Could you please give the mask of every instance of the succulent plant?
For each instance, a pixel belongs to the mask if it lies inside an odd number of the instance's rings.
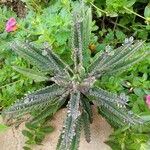
[[[31,69],[26,69],[19,67],[15,67],[13,68],[25,75],[32,77],[36,81],[51,81],[51,85],[28,94],[7,109],[3,111],[3,115],[8,115],[13,117],[20,116],[38,109],[37,116],[31,121],[35,122],[52,114],[55,114],[63,105],[67,103],[67,113],[59,140],[57,146],[57,150],[74,150],[78,149],[81,130],[84,129],[86,141],[90,143],[90,125],[92,122],[92,113],[91,104],[95,105],[99,108],[102,115],[111,122],[117,126],[131,125],[143,124],[144,122],[139,116],[128,110],[128,97],[123,92],[119,95],[110,92],[96,86],[95,82],[103,76],[113,74],[125,70],[139,61],[149,54],[149,51],[142,48],[144,43],[143,41],[134,41],[133,38],[125,39],[125,42],[120,47],[113,49],[108,45],[105,50],[97,54],[96,55],[96,59],[91,62],[88,67],[84,63],[84,54],[88,48],[90,38],[92,17],[91,12],[91,8],[82,4],[77,9],[73,9],[73,13],[71,31],[71,39],[70,37],[72,54],[72,65],[66,64],[59,56],[54,53],[53,49],[48,44],[40,47],[29,42],[14,41],[11,45],[14,51],[27,60],[34,66],[38,67],[38,71]]]

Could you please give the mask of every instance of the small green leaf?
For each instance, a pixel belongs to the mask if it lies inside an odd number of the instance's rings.
[[[24,146],[23,149],[26,150],[32,150],[32,149],[26,146]]]
[[[6,125],[0,124],[0,132],[3,132],[7,130],[8,128]]]
[[[50,133],[54,131],[54,128],[50,126],[48,126],[41,128],[40,131],[46,133]]]
[[[145,121],[149,122],[150,120],[150,115],[144,115],[140,117]]]
[[[31,130],[36,130],[38,126],[39,125],[35,124],[29,122],[25,124],[26,128],[30,129]]]
[[[125,35],[122,31],[117,30],[116,32],[116,36],[118,40],[123,41],[124,40],[126,36]]]
[[[101,17],[102,15],[101,11],[97,10],[96,9],[96,13],[98,17]]]
[[[33,134],[27,130],[23,130],[22,133],[22,134],[30,139],[34,138],[33,137]]]
[[[35,140],[36,144],[41,144],[41,143],[45,137],[45,133],[39,132],[36,134]]]
[[[131,7],[136,1],[137,0],[127,0],[127,7]]]
[[[143,97],[145,93],[144,92],[142,88],[135,88],[134,91],[135,94],[140,97]]]
[[[150,2],[145,8],[144,12],[144,16],[147,18],[149,18],[150,16]]]
[[[28,140],[24,143],[28,145],[32,145],[36,144],[36,143],[33,138],[32,140],[30,139]]]
[[[145,143],[142,143],[139,150],[150,150],[150,145]]]

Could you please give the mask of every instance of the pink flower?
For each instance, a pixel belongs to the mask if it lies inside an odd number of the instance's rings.
[[[146,98],[146,102],[149,108],[150,108],[150,95],[148,95],[144,98]]]
[[[15,18],[12,17],[7,21],[5,31],[8,32],[12,32],[16,30],[17,28],[17,23]]]

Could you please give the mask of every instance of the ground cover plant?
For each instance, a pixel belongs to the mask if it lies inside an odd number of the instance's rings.
[[[5,29],[5,21],[13,15],[15,18],[16,16],[14,12],[9,10],[5,7],[0,8],[1,20],[0,22],[2,31],[1,30],[0,37],[1,41],[0,42],[0,55],[1,53],[0,60],[0,109],[2,109],[11,105],[16,99],[21,97],[22,96],[28,91],[30,90],[31,91],[36,89],[37,86],[37,88],[42,87],[42,83],[38,84],[35,85],[34,81],[25,77],[17,72],[16,73],[12,67],[14,65],[27,66],[25,67],[29,66],[29,63],[28,63],[24,60],[20,58],[14,53],[12,52],[7,44],[7,43],[13,39],[14,39],[15,33],[10,34],[4,31]]]
[[[84,54],[88,48],[90,39],[92,17],[91,14],[91,8],[87,7],[82,4],[80,10],[81,11],[74,9],[73,14],[72,32],[71,33],[70,43],[72,55],[72,63],[70,66],[56,55],[48,44],[44,46],[37,45],[26,42],[16,41],[11,44],[15,52],[26,59],[32,64],[39,68],[38,72],[31,69],[27,69],[15,66],[14,69],[28,76],[33,77],[37,81],[51,81],[51,85],[37,91],[28,94],[15,104],[4,111],[2,115],[21,116],[26,113],[30,113],[33,109],[41,109],[41,114],[36,114],[31,122],[34,123],[42,119],[52,115],[67,101],[67,107],[68,109],[66,118],[64,124],[63,131],[58,142],[57,149],[77,149],[79,143],[80,131],[84,128],[86,140],[90,142],[90,132],[89,127],[92,122],[91,102],[97,105],[101,113],[111,122],[117,126],[123,126],[126,124],[131,125],[141,125],[146,121],[132,113],[127,108],[128,102],[128,98],[123,92],[120,95],[114,94],[96,86],[96,82],[103,76],[125,70],[139,61],[149,54],[149,50],[147,46],[144,46],[144,41],[134,41],[133,38],[125,39],[124,43],[120,47],[113,49],[108,45],[105,50],[97,54],[91,64],[84,61]],[[112,113],[114,117],[110,117]]]

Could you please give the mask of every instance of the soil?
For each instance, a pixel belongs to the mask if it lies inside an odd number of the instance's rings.
[[[106,141],[111,133],[113,132],[113,130],[110,125],[106,122],[106,120],[99,115],[98,115],[96,110],[94,106],[93,108],[93,112],[94,118],[93,123],[91,126],[91,142],[89,143],[86,142],[84,138],[84,134],[82,133],[80,141],[80,145],[79,150],[110,150],[112,149],[103,142]],[[16,129],[13,127],[11,127],[6,131],[0,134],[0,150],[23,150],[23,148],[25,140],[21,132],[24,127],[24,123],[23,123],[18,127],[20,128]],[[53,120],[51,122],[51,126],[52,124],[55,128],[54,132],[46,136],[45,140],[43,141],[43,145],[37,146],[37,145],[33,147],[33,150],[55,150],[56,148],[57,141],[62,127],[63,121],[64,118],[66,113],[66,109],[61,109],[60,111],[56,113]],[[2,121],[2,120],[0,121],[1,123]]]
[[[5,5],[6,6],[15,12],[16,12],[17,16],[20,17],[25,17],[26,13],[26,8],[24,3],[20,0],[0,0],[0,5]]]

